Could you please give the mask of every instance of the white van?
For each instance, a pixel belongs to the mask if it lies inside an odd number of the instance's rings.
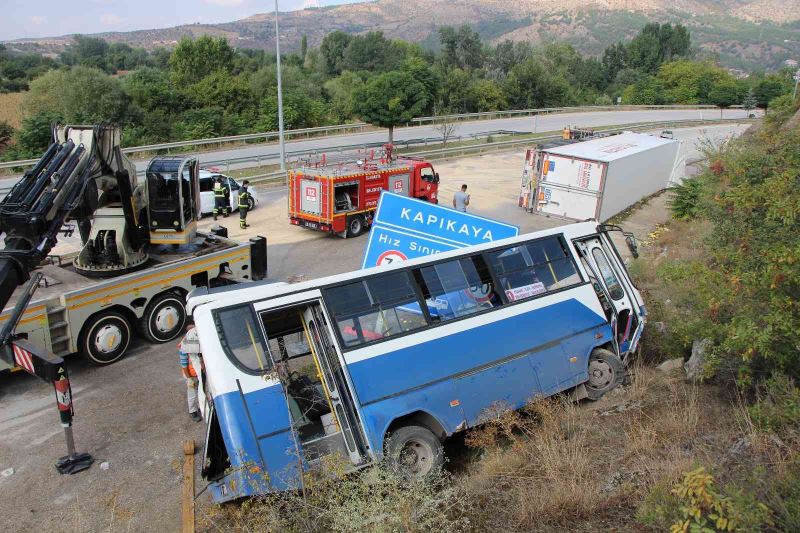
[[[227,181],[230,192],[230,204],[233,212],[237,210],[238,202],[238,196],[241,185],[235,179],[210,170],[201,169],[199,172],[199,179],[201,203],[201,214],[212,214],[214,206],[214,195],[213,191],[214,183],[218,176],[222,176]],[[252,197],[249,208],[252,212],[258,202],[257,193],[254,187],[250,186],[248,190]]]

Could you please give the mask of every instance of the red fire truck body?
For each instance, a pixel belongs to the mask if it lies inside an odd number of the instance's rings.
[[[318,164],[307,164],[289,172],[289,216],[291,224],[348,237],[356,236],[369,227],[383,190],[420,199],[438,204],[438,187],[439,177],[429,162],[420,159],[402,158],[383,158],[374,162],[359,161],[326,165],[324,158]]]

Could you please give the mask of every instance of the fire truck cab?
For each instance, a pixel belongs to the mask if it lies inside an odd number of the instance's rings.
[[[288,211],[291,224],[338,235],[342,237],[354,237],[364,232],[371,224],[382,191],[385,190],[438,204],[438,189],[439,177],[431,163],[422,159],[407,157],[391,158],[391,147],[386,147],[376,159],[365,154],[355,161],[332,161],[324,155],[314,160],[303,161],[301,165],[288,173],[289,188]]]

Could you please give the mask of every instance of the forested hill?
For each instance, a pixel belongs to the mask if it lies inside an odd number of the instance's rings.
[[[282,43],[288,52],[299,50],[304,34],[312,47],[319,45],[326,34],[335,30],[356,33],[379,30],[389,37],[420,43],[434,49],[438,44],[438,28],[444,25],[470,24],[485,41],[498,42],[507,39],[537,43],[547,43],[556,40],[568,42],[585,55],[599,55],[609,45],[619,40],[632,38],[645,23],[654,21],[680,23],[690,29],[695,44],[702,50],[718,55],[723,65],[747,69],[760,68],[777,68],[784,60],[800,56],[800,0],[676,0],[669,2],[649,0],[522,0],[513,2],[493,0],[378,0],[377,1],[320,8],[311,8],[282,14]],[[174,46],[182,37],[208,35],[224,37],[236,48],[272,49],[274,44],[273,14],[266,13],[231,22],[211,25],[195,24],[169,28],[96,34],[110,43],[123,43],[148,49]],[[18,50],[60,53],[71,41],[71,36],[14,41],[10,47]]]

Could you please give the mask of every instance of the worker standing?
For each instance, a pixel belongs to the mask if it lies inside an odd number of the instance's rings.
[[[217,220],[218,214],[222,213],[223,217],[227,217],[230,209],[230,189],[224,184],[223,177],[218,175],[213,189],[214,195],[214,201],[213,216],[214,220]]]
[[[467,185],[463,184],[460,190],[455,193],[453,199],[453,208],[457,210],[457,211],[466,212],[466,208],[470,202],[470,195],[466,193]]]
[[[238,205],[240,220],[240,228],[244,229],[248,227],[246,220],[247,214],[249,210],[250,202],[253,196],[248,192],[249,180],[244,180],[238,195]]]
[[[202,417],[200,413],[198,397],[198,388],[199,380],[198,373],[202,372],[203,365],[198,335],[194,326],[189,326],[188,330],[179,344],[181,372],[186,381],[187,391],[187,399],[189,414],[193,421],[201,421]]]

